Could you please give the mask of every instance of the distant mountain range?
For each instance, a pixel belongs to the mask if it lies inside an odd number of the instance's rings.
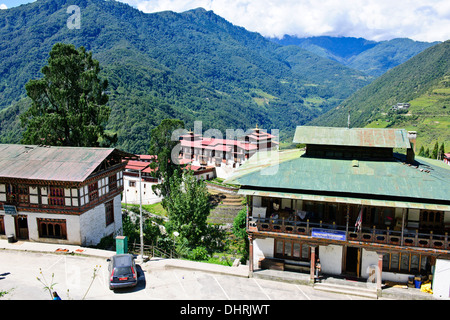
[[[383,74],[390,69],[406,61],[417,54],[440,42],[420,42],[404,38],[400,38],[379,42],[367,40],[362,38],[346,37],[332,37],[326,36],[299,38],[293,36],[285,35],[282,39],[270,38],[271,41],[283,45],[295,45],[321,56],[341,63],[347,66],[365,73],[372,76],[377,77]]]
[[[352,127],[399,127],[418,132],[417,146],[433,147],[436,141],[445,143],[445,151],[450,150],[450,40],[441,43],[437,44],[423,51],[404,63],[390,70],[363,88],[356,92],[337,107],[311,121],[310,125],[346,126],[349,112]],[[389,110],[398,103],[410,103],[410,107],[405,114]]]
[[[257,125],[266,129],[279,129],[282,137],[290,137],[295,127],[305,123],[336,106],[351,94],[371,81],[369,76],[331,60],[323,58],[299,47],[286,47],[273,43],[260,35],[231,24],[211,11],[196,9],[182,13],[166,12],[146,14],[126,4],[114,1],[90,0],[38,0],[32,3],[0,11],[0,109],[7,109],[0,113],[0,142],[16,142],[21,139],[17,115],[28,106],[24,86],[28,80],[42,77],[40,70],[45,64],[52,46],[58,42],[73,43],[76,47],[83,46],[100,62],[103,77],[108,79],[112,112],[107,129],[118,134],[120,148],[132,152],[147,152],[151,130],[165,118],[178,118],[184,120],[188,128],[192,128],[194,120],[203,120],[203,129],[216,128],[225,133],[226,129],[249,129]],[[80,6],[81,18],[81,29],[68,29],[68,5]]]
[[[97,0],[38,0],[32,3],[0,11],[0,143],[15,143],[20,141],[22,129],[19,123],[19,116],[31,103],[26,96],[24,86],[29,80],[42,77],[40,70],[46,63],[51,48],[56,42],[73,43],[76,47],[83,46],[101,63],[101,76],[109,80],[109,104],[112,110],[107,129],[118,134],[118,147],[129,152],[144,153],[148,151],[151,130],[164,118],[176,118],[184,120],[188,129],[193,127],[193,121],[203,120],[203,131],[212,128],[219,129],[224,135],[227,129],[250,129],[257,124],[264,129],[280,129],[280,140],[292,141],[293,129],[316,119],[323,125],[339,125],[348,108],[355,109],[354,124],[368,125],[372,107],[377,112],[386,107],[382,100],[372,102],[369,96],[353,105],[350,97],[357,92],[362,92],[380,74],[431,44],[419,43],[405,39],[376,43],[362,39],[321,37],[302,40],[302,47],[296,43],[277,43],[258,34],[232,24],[212,12],[200,8],[182,13],[166,12],[147,14],[121,2]],[[79,5],[81,14],[81,29],[68,29],[68,5]],[[355,69],[357,64],[359,57],[361,66]],[[389,75],[395,68],[381,77]],[[420,83],[425,86],[425,79]],[[387,50],[391,46],[396,49]]]

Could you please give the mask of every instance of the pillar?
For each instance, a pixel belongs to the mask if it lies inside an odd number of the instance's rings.
[[[381,293],[382,287],[381,289],[382,283],[382,273],[383,259],[383,255],[382,253],[378,253],[378,258],[377,277],[377,296],[381,297]]]
[[[315,274],[315,259],[316,261],[315,254],[315,246],[311,246],[311,254],[310,271],[310,284],[314,284]]]
[[[252,277],[254,269],[254,264],[253,243],[253,237],[250,233],[248,237],[249,243],[249,276]]]

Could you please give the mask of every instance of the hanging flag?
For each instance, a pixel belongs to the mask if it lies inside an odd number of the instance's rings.
[[[359,213],[358,217],[355,224],[355,227],[357,227],[357,231],[360,231],[362,223],[362,219],[363,207],[361,207],[361,209]]]

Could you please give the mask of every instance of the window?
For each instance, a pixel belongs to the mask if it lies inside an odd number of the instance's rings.
[[[18,188],[19,203],[29,203],[29,187],[25,185],[19,185]]]
[[[44,219],[38,218],[37,221],[38,225],[39,237],[44,238],[46,238],[67,239],[66,226],[66,220],[62,219]]]
[[[0,234],[3,235],[5,234],[4,217],[5,216],[0,216]]]
[[[286,240],[275,239],[275,251],[274,256],[278,258],[309,261],[310,257],[310,252],[308,244],[303,244],[299,242],[294,241]]]
[[[426,256],[414,254],[406,253],[392,253],[388,254],[383,254],[383,271],[393,272],[400,273],[406,273],[413,274],[411,273],[431,272],[430,258]]]
[[[117,179],[116,174],[113,175],[108,177],[109,190],[110,192],[117,189]]]
[[[110,201],[105,203],[105,210],[106,226],[107,226],[114,222],[114,205],[113,200]]]
[[[441,230],[443,226],[443,221],[442,212],[440,211],[436,211],[422,210],[420,213],[420,229],[425,230],[423,231],[434,230]]]
[[[50,187],[50,191],[49,195],[48,200],[49,205],[64,206],[65,201],[64,194],[64,190],[63,188],[55,187]]]
[[[98,199],[99,196],[98,191],[98,181],[96,181],[88,186],[89,197],[89,201],[92,202],[94,200]]]

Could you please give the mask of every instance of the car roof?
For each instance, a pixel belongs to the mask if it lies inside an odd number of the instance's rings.
[[[129,254],[119,254],[121,255],[116,255],[112,257],[113,262],[114,266],[130,266],[132,263],[133,259],[133,255]]]

